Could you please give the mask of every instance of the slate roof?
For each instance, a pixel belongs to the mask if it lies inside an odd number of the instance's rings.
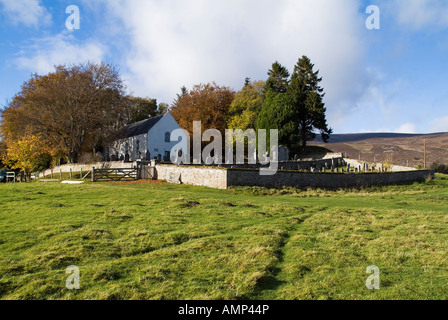
[[[127,138],[144,134],[148,133],[163,117],[163,115],[155,117],[135,123],[123,128],[120,132],[119,134],[120,138]]]

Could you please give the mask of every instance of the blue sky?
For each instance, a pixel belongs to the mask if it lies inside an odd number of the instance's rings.
[[[130,93],[138,96],[155,98],[160,102],[172,103],[181,86],[191,88],[194,84],[213,82],[240,90],[246,77],[256,80],[265,80],[267,71],[276,59],[291,71],[300,55],[308,55],[322,76],[329,124],[338,133],[390,131],[408,133],[424,133],[448,131],[448,0],[391,0],[385,1],[353,0],[181,0],[161,1],[139,0],[0,0],[0,104],[5,105],[19,90],[23,82],[29,79],[31,73],[45,74],[53,70],[53,65],[79,63],[87,60],[111,63],[118,67]],[[69,31],[66,27],[66,7],[74,4],[80,8],[81,29]],[[377,5],[380,10],[380,30],[368,30],[365,25],[368,5]]]

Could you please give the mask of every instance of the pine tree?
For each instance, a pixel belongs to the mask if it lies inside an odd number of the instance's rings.
[[[265,89],[266,94],[270,89],[275,93],[286,93],[289,83],[288,79],[290,75],[286,67],[282,66],[277,60],[272,66],[272,69],[269,70],[268,73],[269,78],[267,79]]]
[[[307,142],[313,140],[316,136],[315,130],[318,130],[324,142],[328,141],[333,130],[329,128],[326,119],[326,109],[323,100],[324,96],[323,89],[319,84],[322,80],[319,76],[319,71],[314,72],[314,66],[308,57],[303,56],[299,60],[294,69],[288,89],[288,93],[291,99],[297,118],[296,122],[298,130],[298,135],[302,149],[306,151]]]

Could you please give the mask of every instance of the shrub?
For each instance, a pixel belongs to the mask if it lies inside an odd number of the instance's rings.
[[[440,162],[436,162],[432,164],[431,169],[438,173],[448,174],[448,165],[439,163]]]

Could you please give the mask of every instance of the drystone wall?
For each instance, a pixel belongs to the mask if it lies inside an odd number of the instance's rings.
[[[421,171],[384,173],[316,173],[280,170],[275,175],[269,176],[261,176],[258,169],[240,169],[219,167],[201,166],[181,166],[162,164],[157,164],[155,168],[157,180],[164,180],[171,183],[195,185],[221,189],[225,189],[232,186],[276,186],[317,187],[330,188],[372,186],[405,183],[424,180],[429,177],[434,177],[434,172],[425,170]]]

